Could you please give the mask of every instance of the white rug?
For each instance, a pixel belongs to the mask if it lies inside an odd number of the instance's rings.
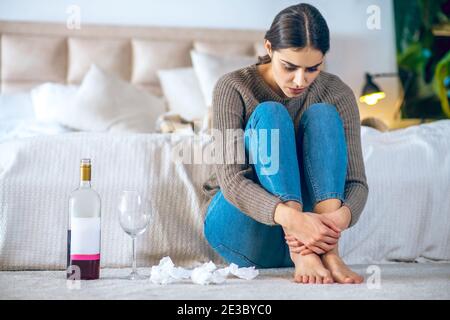
[[[196,285],[187,280],[164,286],[151,284],[149,280],[145,280],[136,282],[120,279],[128,273],[130,269],[101,269],[101,280],[89,281],[82,281],[80,290],[67,289],[64,271],[8,271],[0,272],[0,299],[148,299],[152,300],[163,299],[172,300],[189,299],[250,300],[273,299],[277,300],[292,299],[450,299],[450,263],[398,263],[374,266],[362,265],[356,265],[352,268],[365,277],[365,282],[360,285],[305,285],[292,282],[292,268],[275,269],[262,269],[258,277],[249,281],[230,277],[224,284],[204,286]],[[140,272],[149,276],[150,268],[142,268]],[[380,287],[376,285],[377,276],[374,270],[379,271]]]

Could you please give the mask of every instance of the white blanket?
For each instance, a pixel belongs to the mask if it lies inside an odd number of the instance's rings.
[[[55,122],[46,122],[40,121],[33,119],[0,119],[0,143],[16,139],[25,138],[42,135],[53,135],[65,133],[69,132],[73,132],[75,130],[70,129]]]
[[[340,249],[348,263],[372,263],[402,261],[450,260],[450,120],[442,120],[431,123],[383,133],[367,127],[363,127],[362,134],[363,151],[369,190],[368,200],[359,222],[347,232],[343,233]]]
[[[213,261],[217,263],[223,262],[209,247],[203,236],[203,217],[199,209],[204,200],[199,188],[213,170],[211,165],[178,164],[172,161],[173,147],[180,142],[172,140],[177,137],[186,143],[192,141],[193,137],[167,134],[126,134],[72,133],[62,135],[34,137],[0,144],[0,269],[64,269],[66,261],[67,200],[70,192],[78,186],[79,159],[90,157],[93,163],[93,187],[102,195],[102,267],[122,267],[130,264],[131,241],[121,229],[117,217],[116,203],[121,190],[136,189],[149,196],[158,209],[150,228],[138,241],[138,263],[142,266],[154,266],[163,256],[170,255],[176,264],[189,266],[197,262]],[[450,138],[450,119],[386,133],[363,127],[362,134],[363,149],[369,188],[368,202],[358,224],[343,234],[340,244],[341,252],[348,263],[374,263],[398,261],[450,260]],[[195,146],[200,147],[211,142],[209,136],[196,137]]]

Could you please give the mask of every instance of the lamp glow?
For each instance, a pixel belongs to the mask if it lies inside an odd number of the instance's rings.
[[[378,101],[384,99],[386,95],[385,94],[384,92],[374,92],[376,93],[371,93],[360,97],[360,102],[365,103],[368,105],[372,106],[378,103]]]

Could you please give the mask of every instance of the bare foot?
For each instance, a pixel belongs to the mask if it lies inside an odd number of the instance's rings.
[[[324,266],[319,256],[314,253],[302,256],[301,254],[291,252],[290,254],[291,258],[295,265],[294,281],[298,283],[308,284],[329,284],[334,282],[331,273]]]
[[[290,256],[295,266],[294,281],[298,283],[311,284],[329,284],[334,282],[330,272],[324,267],[320,258],[317,254],[313,253],[306,255],[302,256],[301,254],[297,253],[290,252]],[[284,204],[297,210],[301,211],[302,209],[301,205],[297,202],[293,201],[289,201]],[[286,229],[284,234],[287,234]]]
[[[336,248],[322,255],[321,258],[324,266],[330,271],[333,278],[336,282],[343,284],[359,284],[363,282],[364,278],[351,270],[344,262],[340,257],[338,253],[337,246]]]
[[[335,248],[321,256],[322,261],[324,266],[330,271],[334,280],[339,283],[346,284],[359,284],[363,282],[364,278],[351,270],[344,262],[340,257],[338,250],[338,245]],[[336,223],[338,227],[343,230],[347,228],[349,224],[351,219],[351,215],[349,211],[345,208],[341,207],[340,209],[329,213],[320,213],[327,217]]]

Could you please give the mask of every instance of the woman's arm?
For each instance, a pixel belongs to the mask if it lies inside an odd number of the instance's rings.
[[[345,206],[350,210],[351,216],[349,227],[353,226],[358,220],[363,210],[366,203],[369,191],[365,172],[365,166],[363,160],[361,141],[361,135],[360,116],[358,106],[353,91],[344,83],[344,87],[335,103],[337,109],[340,114],[343,121],[348,153],[348,160],[344,199],[343,206]]]

